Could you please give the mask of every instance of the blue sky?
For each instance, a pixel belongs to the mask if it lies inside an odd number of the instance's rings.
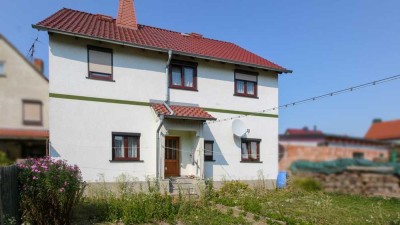
[[[294,70],[293,74],[281,75],[279,80],[280,104],[286,103],[394,75],[400,74],[400,12],[400,1],[396,0],[379,1],[365,0],[337,0],[333,1],[307,0],[302,1],[294,0],[256,0],[252,1],[232,0],[228,1],[218,0],[135,0],[138,23],[184,32],[196,32],[210,38],[219,39],[233,42],[287,68]],[[281,110],[279,120],[281,133],[288,127],[296,128],[316,126],[325,132],[358,136],[364,136],[373,118],[388,120],[400,118],[400,104],[399,98],[400,80],[347,94],[326,99],[312,103]],[[46,33],[33,30],[30,25],[39,21],[63,7],[90,12],[116,16],[118,0],[16,0],[10,1],[0,0],[0,33],[6,36],[25,56],[37,34],[41,42],[37,43],[35,57],[43,58],[47,66],[48,54],[48,38]]]

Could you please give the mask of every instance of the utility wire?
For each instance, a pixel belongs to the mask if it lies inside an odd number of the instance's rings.
[[[358,85],[344,89],[317,96],[297,101],[285,104],[267,109],[260,111],[241,115],[213,121],[206,122],[203,124],[213,124],[215,123],[227,121],[244,117],[258,115],[258,114],[277,110],[282,108],[286,108],[311,102],[325,98],[331,97],[358,90],[364,88],[377,85],[384,83],[393,81],[399,79],[400,79],[400,75],[397,75],[393,76],[370,82]]]

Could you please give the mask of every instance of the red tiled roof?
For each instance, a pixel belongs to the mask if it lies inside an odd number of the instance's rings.
[[[377,122],[372,124],[365,136],[365,138],[371,139],[384,140],[396,139],[400,139],[400,120],[392,120],[394,121],[381,122]]]
[[[44,139],[49,137],[49,133],[48,130],[34,130],[16,129],[0,129],[0,138],[27,138]]]
[[[64,8],[44,20],[33,26],[34,28],[56,32],[70,33],[72,35],[79,35],[113,41],[129,44],[140,47],[166,51],[171,50],[179,54],[207,58],[213,60],[246,65],[283,72],[292,72],[261,57],[238,46],[232,43],[205,38],[199,35],[185,35],[181,33],[149,26],[139,25],[137,30],[121,26],[117,26],[116,20],[108,16],[92,14]]]
[[[299,129],[287,129],[285,133],[285,134],[290,135],[308,135],[323,134],[323,132],[318,130]]]
[[[171,115],[169,110],[166,108],[164,104],[152,104],[151,106],[158,115],[165,115],[166,117],[175,118],[200,119],[198,120],[214,120],[216,119],[204,110],[202,108],[190,106],[186,106],[170,105],[170,107],[174,113],[175,114]]]

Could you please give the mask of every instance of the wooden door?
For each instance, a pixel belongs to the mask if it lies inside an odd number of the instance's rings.
[[[165,177],[180,176],[180,158],[179,137],[166,137],[165,140]]]

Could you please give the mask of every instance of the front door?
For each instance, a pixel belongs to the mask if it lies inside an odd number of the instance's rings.
[[[179,161],[180,157],[179,150],[179,137],[165,137],[165,177],[180,176],[180,165]]]

